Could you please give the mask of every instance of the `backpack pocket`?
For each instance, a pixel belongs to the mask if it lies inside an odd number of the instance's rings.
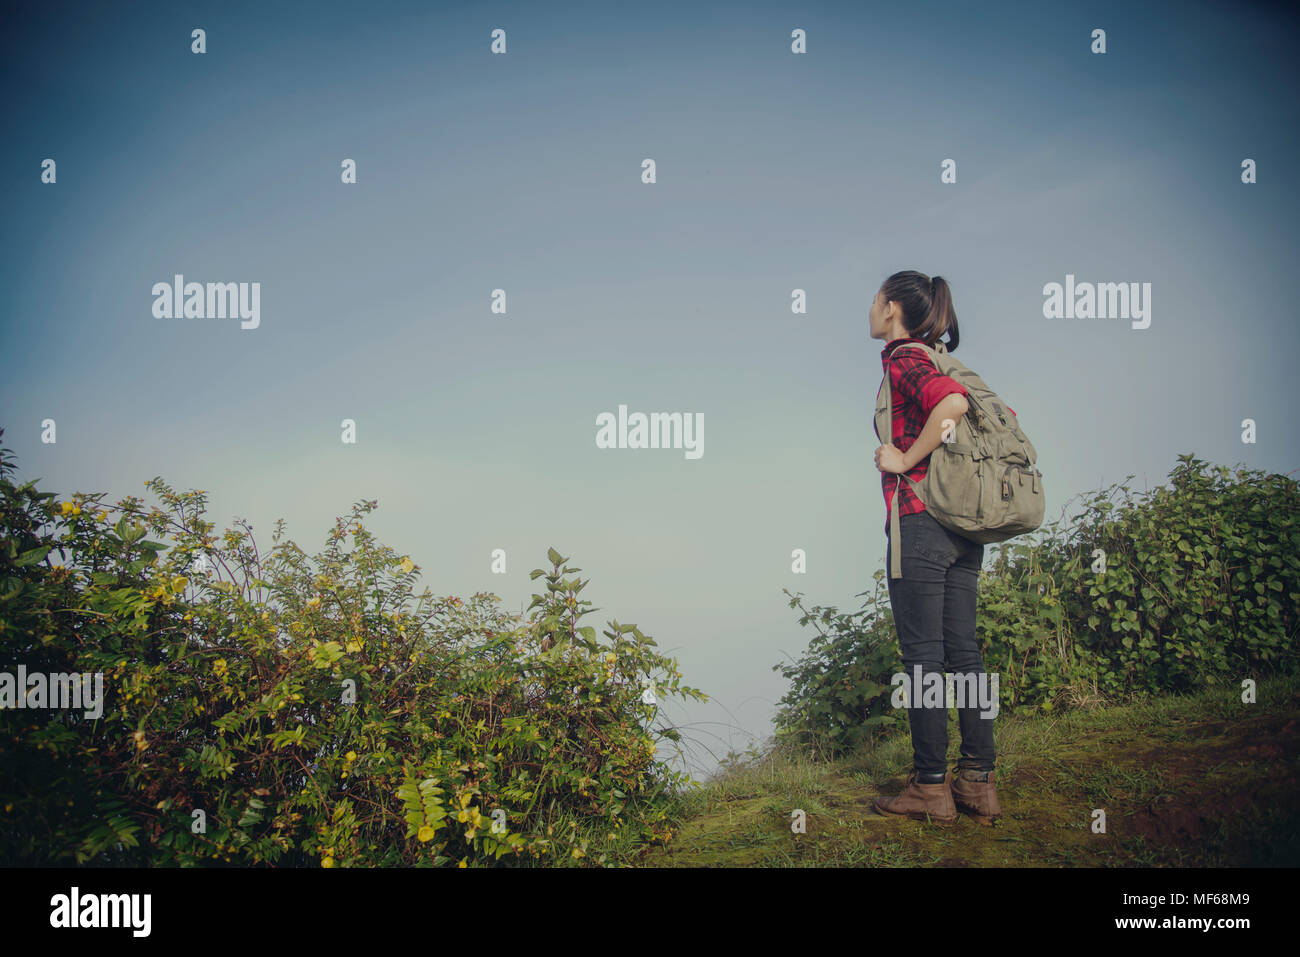
[[[999,498],[1003,510],[999,528],[1004,537],[1010,537],[1036,529],[1041,525],[1045,511],[1045,498],[1041,474],[1033,466],[1006,465],[999,483]]]
[[[994,508],[993,491],[985,475],[986,469],[980,466],[987,461],[980,451],[971,446],[955,442],[940,445],[932,454],[925,477],[915,486],[918,495],[932,516],[947,528],[960,534],[977,529],[986,522],[989,509]]]
[[[1005,462],[973,450],[953,449],[950,445],[938,469],[933,459],[924,479],[914,487],[934,519],[954,532],[980,544],[999,542],[1040,527],[1045,511],[1045,499],[1041,473],[1031,466]]]

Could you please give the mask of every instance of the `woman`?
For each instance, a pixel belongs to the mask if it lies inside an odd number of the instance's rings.
[[[983,684],[983,665],[976,637],[977,582],[985,547],[948,530],[930,515],[904,476],[918,482],[925,475],[931,453],[941,444],[945,418],[955,422],[968,411],[965,386],[938,372],[922,350],[896,348],[907,341],[933,346],[946,332],[946,350],[955,353],[959,342],[958,326],[947,281],[904,270],[889,277],[877,292],[869,313],[871,338],[886,340],[881,360],[892,387],[892,433],[874,453],[886,500],[886,533],[889,537],[889,508],[898,508],[902,579],[886,578],[908,687],[912,687],[917,666],[927,687],[932,672],[943,687],[943,672],[979,675],[975,680]],[[914,766],[901,795],[875,799],[877,811],[949,825],[956,821],[959,808],[982,824],[990,824],[1000,813],[992,774],[995,758],[992,718],[983,716],[975,700],[958,710],[962,744],[955,778],[947,771],[948,707],[922,707],[908,698]]]

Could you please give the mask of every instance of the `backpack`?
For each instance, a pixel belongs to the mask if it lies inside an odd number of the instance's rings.
[[[969,411],[958,420],[948,442],[941,443],[931,454],[926,475],[919,481],[907,479],[933,518],[946,528],[976,543],[1000,542],[1040,527],[1046,509],[1041,473],[1035,467],[1037,453],[1008,407],[973,371],[947,353],[946,345],[939,340],[933,348],[920,343],[904,343],[895,349],[914,348],[924,351],[939,373],[950,377],[968,389]],[[892,442],[892,390],[888,368],[876,400],[875,430],[882,443]],[[890,578],[901,578],[897,492],[905,475],[899,473],[890,507]]]

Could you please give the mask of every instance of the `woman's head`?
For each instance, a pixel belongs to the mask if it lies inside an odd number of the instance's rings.
[[[877,292],[869,313],[871,337],[889,340],[903,336],[919,338],[931,347],[947,333],[946,347],[949,352],[956,351],[959,341],[958,323],[952,303],[951,292],[946,280],[938,276],[931,278],[917,271],[908,270],[895,273],[886,279]]]

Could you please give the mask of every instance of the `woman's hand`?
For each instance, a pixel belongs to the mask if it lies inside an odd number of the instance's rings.
[[[905,462],[904,453],[891,443],[878,447],[875,451],[875,462],[878,470],[887,473],[902,473],[908,470]]]

